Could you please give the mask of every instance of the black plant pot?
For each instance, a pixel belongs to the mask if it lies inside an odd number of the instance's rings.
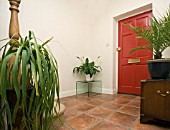
[[[156,60],[151,60],[147,61],[148,67],[149,72],[152,79],[167,79],[170,73],[170,59],[158,59]]]

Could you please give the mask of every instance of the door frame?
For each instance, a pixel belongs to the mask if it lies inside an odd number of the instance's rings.
[[[115,28],[113,32],[116,32],[116,37],[115,37],[116,39],[112,42],[116,43],[116,49],[115,47],[116,51],[118,47],[118,23],[119,21],[127,18],[130,17],[140,14],[144,13],[145,12],[151,11],[153,8],[152,3],[150,3],[148,4],[135,9],[129,11],[125,13],[123,13],[114,17],[113,18],[113,19],[116,23],[116,30]],[[117,94],[118,90],[118,50],[116,53],[116,70],[115,68],[116,72],[115,71],[116,75],[116,85],[115,89],[116,89],[115,91]]]

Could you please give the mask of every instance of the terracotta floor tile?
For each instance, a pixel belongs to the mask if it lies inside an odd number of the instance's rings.
[[[95,107],[96,107],[96,106],[86,103],[84,103],[75,108],[78,110],[81,111],[87,111]]]
[[[117,97],[116,98],[123,96],[125,94],[116,93],[118,94],[113,94],[113,97]]]
[[[68,125],[77,130],[87,130],[87,128],[88,128],[96,123],[98,123],[100,120],[94,117],[88,116],[90,115],[82,114],[69,120],[67,122]]]
[[[89,129],[92,130],[126,130],[128,129],[120,126],[117,126],[117,125],[110,123],[106,122],[102,121],[104,122],[101,122],[97,124],[91,128]]]
[[[66,111],[64,113],[64,119],[67,120],[81,114],[82,112],[79,111],[75,111],[75,109],[71,109],[67,110],[66,108]]]
[[[102,107],[114,110],[116,110],[122,107],[123,105],[122,104],[118,104],[107,102],[101,105]]]
[[[130,102],[131,101],[123,99],[117,98],[115,100],[114,99],[112,103],[119,104],[126,104]]]
[[[77,97],[87,97],[88,95],[87,91],[86,93],[77,94]]]
[[[74,100],[72,101],[71,101],[63,103],[66,107],[73,107],[77,105],[80,105],[82,102],[79,100]]]
[[[170,130],[170,127],[165,127],[157,125],[154,125],[157,123],[153,124],[154,123],[148,124],[141,124],[140,121],[140,119],[134,126],[132,130]]]
[[[113,113],[111,116],[110,116],[105,119],[107,120],[120,125],[123,126],[128,127],[132,126],[132,125],[135,121],[137,118],[137,116],[134,116],[122,113],[118,112]]]
[[[121,95],[123,96],[119,97],[121,99],[132,100],[136,98],[138,96],[128,95]]]
[[[136,97],[136,98],[131,101],[141,102],[139,101],[141,101],[141,97],[139,96]]]
[[[98,106],[103,104],[105,102],[97,99],[94,99],[89,101],[86,103]]]
[[[140,108],[140,102],[134,101],[132,101],[127,104],[128,106],[132,106]]]
[[[125,106],[121,108],[117,111],[122,112],[128,114],[139,116],[140,114],[140,108],[128,106]]]
[[[75,100],[82,102],[84,102],[92,100],[91,98],[85,97],[77,97],[77,99]]]
[[[76,96],[75,95],[73,96],[65,97],[60,99],[61,104],[62,103],[70,101],[76,100]]]
[[[64,126],[58,129],[59,130],[72,130],[72,129],[64,125]],[[56,130],[56,129],[55,128],[55,130]]]
[[[103,96],[98,98],[99,100],[108,101],[114,101],[115,99],[115,97],[111,96]]]
[[[97,98],[114,98],[113,95],[109,94],[101,94],[97,96],[95,97]]]
[[[111,114],[113,113],[113,111],[109,109],[101,108],[103,107],[97,107],[95,108],[90,110],[86,112],[87,114],[91,115],[102,118],[106,117]]]
[[[98,94],[100,95],[96,95],[96,97],[102,97],[109,96],[109,94]]]

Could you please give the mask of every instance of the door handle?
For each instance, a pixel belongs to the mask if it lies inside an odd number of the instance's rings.
[[[128,59],[128,63],[130,64],[135,63],[140,63],[140,59]]]
[[[121,51],[121,47],[118,47],[117,50],[118,52]]]

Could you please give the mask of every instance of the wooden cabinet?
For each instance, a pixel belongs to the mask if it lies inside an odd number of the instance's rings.
[[[141,123],[145,123],[147,120],[154,119],[158,119],[166,121],[170,121],[170,80],[145,80],[141,81],[141,107],[140,114],[141,112],[140,121]]]

